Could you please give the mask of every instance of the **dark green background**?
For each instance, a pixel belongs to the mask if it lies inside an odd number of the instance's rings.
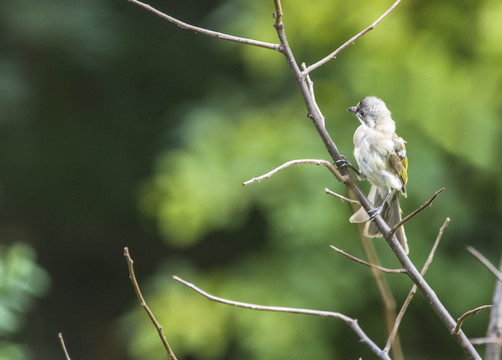
[[[288,169],[259,184],[242,187],[242,182],[296,158],[329,158],[306,114],[306,110],[283,56],[270,50],[227,43],[183,30],[126,1],[15,1],[0,3],[0,243],[0,357],[10,359],[63,359],[57,333],[62,331],[72,359],[159,359],[165,355],[159,338],[136,301],[122,253],[129,246],[144,293],[180,359],[340,359],[373,357],[346,325],[337,320],[255,312],[209,303],[170,278],[174,273],[220,296],[256,303],[339,311],[358,319],[361,326],[381,346],[385,340],[380,298],[369,270],[338,256],[329,247],[330,243],[363,257],[348,205],[324,194],[325,186],[342,194],[345,190],[325,169],[308,165]],[[490,301],[495,278],[464,249],[472,244],[497,264],[500,254],[502,197],[501,193],[502,7],[497,0],[452,1],[405,1],[374,30],[312,75],[319,104],[338,148],[352,160],[352,136],[358,121],[344,110],[370,93],[382,97],[393,113],[399,135],[406,139],[410,163],[407,199],[401,203],[406,214],[422,204],[439,188],[446,187],[431,208],[406,225],[412,258],[420,268],[446,216],[452,218],[427,278],[454,317]],[[314,63],[373,21],[391,5],[390,1],[284,1],[286,31],[298,62]],[[259,40],[277,42],[272,23],[273,1],[152,1],[154,6],[189,23]],[[463,357],[450,336],[420,295],[414,299],[400,330],[406,359]],[[469,337],[484,336],[488,317],[487,311],[467,320],[464,327]],[[402,275],[387,276],[400,306],[412,283]],[[384,241],[374,240],[385,267],[398,266]]]

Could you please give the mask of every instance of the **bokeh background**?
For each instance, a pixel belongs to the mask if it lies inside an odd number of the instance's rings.
[[[153,326],[139,306],[129,280],[122,248],[128,245],[145,295],[179,359],[349,359],[373,357],[346,325],[337,320],[243,310],[209,302],[170,278],[174,273],[219,296],[255,303],[338,311],[358,319],[363,329],[380,345],[385,343],[383,306],[370,271],[332,252],[330,243],[362,258],[356,227],[348,222],[350,206],[323,193],[325,187],[344,194],[345,189],[324,168],[308,165],[288,169],[263,182],[244,187],[240,183],[296,158],[329,158],[312,124],[284,58],[274,51],[228,43],[183,30],[126,1],[60,0],[39,1],[15,0],[0,2],[0,359],[56,359],[64,356],[56,333],[62,331],[72,359],[161,359],[166,355]],[[413,261],[421,267],[443,221],[452,218],[426,278],[455,318],[470,309],[491,302],[495,278],[464,249],[471,244],[497,265],[501,254],[502,4],[499,0],[403,1],[378,27],[312,75],[319,104],[327,120],[327,126],[339,149],[352,160],[352,136],[358,121],[345,110],[370,93],[382,97],[392,111],[400,135],[408,141],[409,170],[408,197],[401,203],[406,214],[422,204],[439,188],[447,187],[430,208],[406,225]],[[378,18],[392,3],[388,1],[284,1],[286,31],[297,60],[311,65]],[[273,1],[217,0],[151,1],[152,5],[189,23],[264,41],[278,42],[272,24]],[[463,355],[421,295],[415,296],[401,327],[401,339],[406,359],[458,359]],[[485,335],[488,311],[468,319],[463,326],[470,338]],[[412,285],[404,275],[386,275],[399,305]],[[399,266],[383,240],[374,241],[384,266]]]

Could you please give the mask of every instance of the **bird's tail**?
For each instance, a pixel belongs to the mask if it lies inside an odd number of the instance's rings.
[[[384,220],[388,225],[391,228],[402,220],[399,202],[399,195],[397,191],[390,195],[382,210],[381,215]],[[366,222],[363,233],[364,236],[372,238],[375,237],[381,237],[382,235],[374,222],[369,220],[369,216],[362,207],[352,215],[349,221],[353,223],[361,223]],[[384,198],[375,186],[372,186],[368,195],[368,199],[375,207],[380,205],[384,200]],[[395,234],[403,249],[408,255],[409,249],[407,244],[407,240],[403,226],[401,226],[396,230]]]

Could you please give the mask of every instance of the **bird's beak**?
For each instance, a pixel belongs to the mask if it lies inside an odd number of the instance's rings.
[[[356,113],[356,107],[354,106],[352,107],[350,107],[346,110],[354,113]]]

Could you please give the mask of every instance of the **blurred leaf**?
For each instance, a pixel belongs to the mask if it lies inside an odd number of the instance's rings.
[[[21,243],[17,243],[8,247],[0,245],[0,334],[5,336],[18,331],[22,323],[24,314],[30,309],[33,304],[34,297],[39,297],[44,295],[48,289],[49,285],[49,278],[46,272],[35,263],[35,255],[31,247]]]
[[[24,347],[17,344],[12,344],[7,342],[1,341],[0,342],[0,358],[2,359],[15,360],[27,360],[31,358],[28,354],[28,353]]]

